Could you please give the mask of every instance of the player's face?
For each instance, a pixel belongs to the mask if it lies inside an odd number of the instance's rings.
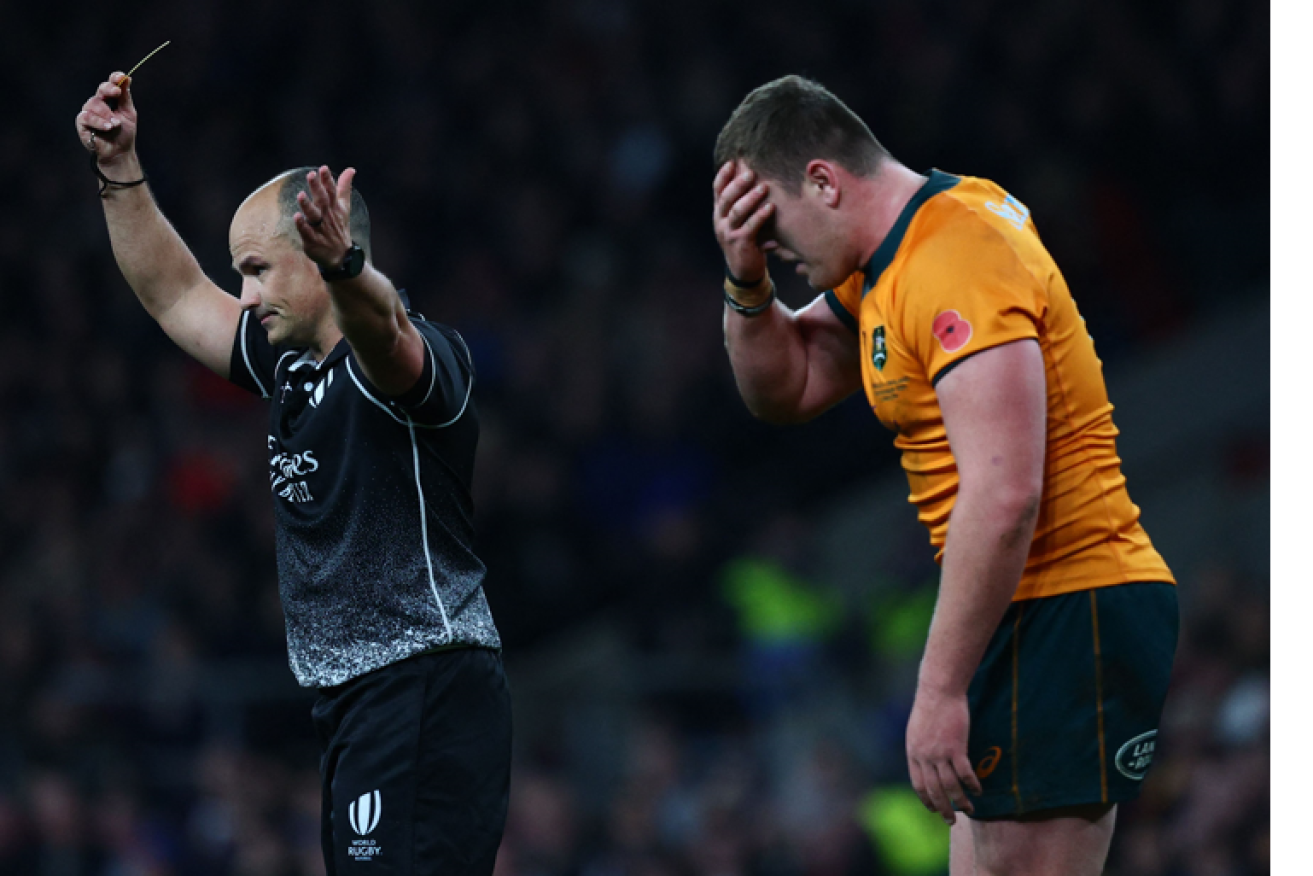
[[[263,198],[257,193],[235,214],[230,230],[230,249],[234,267],[242,277],[241,305],[251,311],[265,329],[271,343],[292,346],[309,346],[317,340],[326,319],[331,320],[331,304],[325,286],[314,264],[279,228],[277,205],[273,199]]]
[[[763,229],[760,238],[762,249],[787,263],[795,265],[797,273],[805,278],[811,287],[818,290],[830,289],[842,283],[852,272],[843,265],[841,240],[836,224],[837,218],[833,210],[827,208],[814,186],[804,182],[799,192],[793,194],[781,183],[769,181],[768,201],[774,205],[774,215]]]

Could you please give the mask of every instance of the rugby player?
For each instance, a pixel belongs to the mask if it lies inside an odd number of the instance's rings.
[[[1093,340],[1024,203],[990,181],[933,170],[919,174],[896,161],[851,110],[818,83],[790,75],[753,90],[734,111],[717,139],[713,222],[726,262],[724,329],[730,361],[742,397],[753,415],[774,423],[806,422],[861,388],[880,422],[894,433],[919,519],[927,526],[943,570],[906,736],[909,779],[924,803],[951,824],[952,874],[1101,874],[1120,802],[1135,797],[1151,761],[1176,643],[1178,620],[1174,578],[1141,526],[1120,469],[1111,410]],[[795,312],[776,299],[766,255],[792,265],[820,295]]]

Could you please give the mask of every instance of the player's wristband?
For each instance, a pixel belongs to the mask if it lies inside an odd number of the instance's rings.
[[[730,309],[746,317],[751,317],[759,315],[765,312],[771,308],[775,298],[773,285],[768,297],[765,301],[758,305],[750,307],[740,304],[727,290],[725,293],[725,302]]]
[[[775,288],[768,274],[755,284],[748,286],[740,283],[727,268],[724,288],[725,303],[734,311],[744,316],[750,317],[759,315],[772,307],[775,296]]]
[[[149,180],[145,174],[139,179],[131,181],[118,181],[107,178],[100,169],[97,155],[92,152],[90,164],[93,172],[101,183],[99,194],[101,198],[105,198],[111,189],[124,189],[134,187],[145,183]]]
[[[768,278],[768,274],[764,275],[762,279],[751,283],[740,280],[732,273],[727,263],[725,269],[725,275],[727,280],[734,286],[739,289],[747,290],[754,289],[763,285]]]

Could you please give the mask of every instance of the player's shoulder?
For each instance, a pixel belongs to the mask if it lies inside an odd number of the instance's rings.
[[[904,271],[915,275],[934,274],[961,269],[971,270],[991,264],[1016,262],[1019,251],[1035,239],[1035,234],[1028,207],[993,181],[974,177],[960,177],[957,184],[939,193],[924,203],[910,229]]]
[[[1033,233],[1030,210],[1024,203],[997,184],[989,180],[975,177],[960,177],[957,184],[929,199],[919,213],[911,231],[916,240],[938,243],[970,241],[1011,245],[1015,236]]]

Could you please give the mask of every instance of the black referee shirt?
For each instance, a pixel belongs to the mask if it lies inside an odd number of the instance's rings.
[[[423,377],[403,398],[389,398],[368,381],[345,338],[319,363],[305,349],[275,348],[249,310],[240,319],[230,363],[230,381],[271,401],[268,443],[270,483],[275,502],[277,562],[291,668],[301,686],[330,687],[437,645],[501,646],[482,588],[486,568],[473,550],[471,482],[478,431],[477,413],[470,397],[474,376],[469,350],[455,330],[410,315],[426,346]]]

